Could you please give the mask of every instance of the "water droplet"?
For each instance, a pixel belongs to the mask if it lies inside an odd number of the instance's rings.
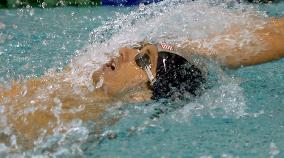
[[[12,135],[10,138],[10,142],[12,146],[16,146],[17,144],[17,140],[15,135]]]
[[[0,153],[4,152],[8,149],[6,145],[2,143],[0,145]]]
[[[3,105],[0,105],[0,113],[3,113],[5,108]]]
[[[270,158],[273,158],[281,152],[278,150],[278,148],[275,143],[271,142],[270,145],[270,151],[269,152]]]

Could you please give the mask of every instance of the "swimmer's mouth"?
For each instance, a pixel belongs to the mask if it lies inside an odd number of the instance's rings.
[[[102,69],[98,69],[100,70],[96,70],[93,74],[92,77],[93,83],[95,87],[95,89],[101,88],[103,86],[104,82],[104,75],[103,71],[105,70]]]
[[[104,82],[104,79],[103,74],[101,74],[98,80],[95,85],[96,90],[97,89],[102,87]]]

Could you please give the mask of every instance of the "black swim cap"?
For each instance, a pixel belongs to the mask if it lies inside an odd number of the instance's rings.
[[[182,97],[184,93],[189,93],[196,96],[198,94],[197,90],[201,89],[201,85],[206,81],[200,69],[193,65],[184,58],[176,54],[171,53],[163,51],[164,52],[158,52],[157,70],[156,77],[156,82],[153,83],[152,90],[153,92],[152,99],[157,100],[163,98],[178,97]]]

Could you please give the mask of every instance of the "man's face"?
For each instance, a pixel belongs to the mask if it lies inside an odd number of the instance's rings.
[[[129,90],[134,89],[142,85],[144,85],[149,81],[145,71],[136,65],[135,58],[137,54],[137,50],[130,48],[121,48],[119,51],[119,57],[113,58],[109,62],[105,64],[98,70],[93,74],[93,81],[94,85],[102,88],[108,96],[113,96],[118,95]],[[151,70],[154,76],[156,76],[156,72],[157,60],[158,56],[157,47],[153,45],[148,45],[141,48],[141,53],[149,55],[151,63]]]

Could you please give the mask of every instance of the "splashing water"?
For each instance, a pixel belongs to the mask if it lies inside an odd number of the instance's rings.
[[[71,66],[75,72],[81,73],[76,77],[75,81],[85,81],[89,79],[90,72],[94,71],[96,67],[102,63],[104,63],[109,56],[117,55],[118,48],[124,46],[145,40],[153,42],[163,42],[175,44],[179,44],[187,39],[191,39],[193,40],[209,36],[217,32],[221,32],[230,27],[251,27],[255,29],[259,28],[263,26],[263,21],[258,22],[252,19],[256,16],[261,16],[252,9],[244,6],[229,7],[224,3],[219,4],[216,2],[207,3],[203,1],[200,1],[193,3],[186,1],[165,1],[160,3],[146,6],[143,5],[139,6],[138,10],[132,11],[128,14],[117,14],[117,18],[94,30],[91,34],[90,40],[92,44],[87,46],[80,54],[84,54],[73,60]],[[246,41],[254,40],[245,30],[243,33]],[[232,41],[232,42],[240,44],[239,41]],[[215,4],[217,6],[210,6],[211,3]],[[208,43],[209,49],[212,44]],[[249,11],[244,12],[244,8]],[[85,72],[83,76],[81,72]]]
[[[282,141],[271,141],[269,137],[263,137],[259,142],[255,141],[253,132],[260,135],[268,134],[269,130],[260,128],[255,119],[268,120],[265,112],[254,111],[250,113],[250,108],[247,104],[247,92],[242,87],[243,82],[239,79],[227,74],[217,64],[208,62],[208,66],[213,86],[199,97],[192,100],[181,102],[182,107],[162,116],[157,120],[151,120],[150,116],[162,103],[153,101],[132,105],[124,105],[124,103],[114,103],[116,108],[111,109],[105,114],[106,118],[119,118],[116,124],[103,128],[101,134],[97,134],[94,128],[97,122],[84,122],[79,119],[74,119],[68,123],[64,123],[57,117],[57,127],[53,129],[53,135],[46,136],[47,130],[41,130],[42,135],[33,142],[35,146],[30,149],[21,149],[20,140],[10,127],[7,121],[7,116],[3,113],[8,106],[0,102],[0,127],[1,133],[0,138],[8,143],[0,142],[0,156],[51,157],[162,157],[240,157],[250,155],[255,156],[264,155],[272,157],[280,155]],[[217,0],[213,1],[200,0],[195,2],[183,0],[172,1],[166,0],[157,4],[141,5],[137,8],[127,8],[103,18],[93,17],[103,22],[96,28],[90,23],[85,24],[88,28],[82,41],[78,40],[78,47],[74,49],[68,48],[71,44],[66,43],[59,47],[75,53],[70,60],[70,54],[64,56],[63,61],[70,61],[67,66],[71,73],[63,73],[64,81],[71,82],[74,87],[73,92],[80,95],[82,90],[76,86],[85,85],[90,92],[94,90],[91,79],[91,74],[110,58],[118,54],[118,48],[145,40],[153,42],[162,42],[178,44],[188,39],[195,40],[212,35],[217,32],[222,32],[231,27],[260,28],[265,24],[261,21],[252,21],[254,17],[266,18],[266,13],[259,11],[257,7],[240,4],[234,1]],[[38,10],[29,8],[18,11],[18,16],[27,16],[41,18],[42,15],[37,15]],[[53,98],[54,106],[51,110],[55,116],[65,112],[61,105],[61,99]],[[59,87],[55,84],[38,92],[38,98],[45,99],[51,91]],[[231,41],[232,45],[245,43],[254,40],[250,33],[243,31],[244,41]],[[31,113],[41,107],[36,106],[35,102],[31,100],[32,105],[24,109],[21,113]],[[0,43],[6,44],[9,38],[8,31],[0,34]],[[55,68],[48,71],[44,68],[45,76],[56,76],[58,72]],[[7,47],[0,46],[0,57],[8,54]],[[8,84],[7,79],[13,79],[8,72],[5,78],[0,78],[1,83]],[[80,27],[85,25],[76,17],[76,12],[72,12],[74,19]],[[85,107],[81,106],[77,109],[68,109],[71,114],[82,111]],[[27,58],[18,59],[37,62],[36,56]],[[257,144],[269,142],[265,149]],[[3,23],[0,29],[12,29]],[[66,37],[62,40],[72,41],[72,37]],[[44,44],[49,41],[43,39],[39,39]],[[210,48],[214,43],[208,43],[206,47]],[[71,29],[67,35],[77,31]],[[49,36],[59,36],[56,32]],[[27,92],[23,91],[21,95],[25,96]],[[283,126],[277,130],[283,131]],[[53,10],[44,10],[45,13]],[[258,154],[259,150],[265,152]],[[107,8],[101,12],[107,12]],[[62,51],[56,51],[59,55]],[[14,47],[21,47],[20,44]]]

